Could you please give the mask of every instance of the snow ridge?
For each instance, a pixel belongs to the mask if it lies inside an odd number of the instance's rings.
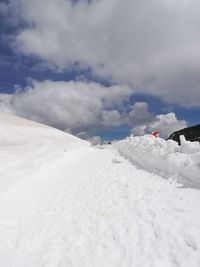
[[[160,138],[156,138],[151,135],[147,135],[142,137],[138,136],[134,137],[134,136],[129,137],[126,139],[115,143],[114,146],[120,153],[122,155],[138,166],[138,167],[160,175],[165,178],[169,179],[176,179],[180,183],[186,186],[197,188],[200,188],[200,146],[198,142],[190,142],[185,140],[183,136],[181,139],[181,146],[178,146],[178,144],[172,140],[165,141],[165,140]]]

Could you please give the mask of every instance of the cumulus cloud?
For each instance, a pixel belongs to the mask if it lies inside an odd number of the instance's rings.
[[[159,136],[165,139],[169,137],[169,135],[175,131],[179,130],[183,128],[187,127],[187,125],[186,121],[182,120],[177,120],[176,116],[173,112],[163,115],[158,115],[154,117],[154,119],[149,122],[145,123],[147,124],[139,125],[137,126],[132,129],[132,133],[135,135],[142,135],[153,132],[153,131],[157,131],[159,132]]]
[[[77,82],[73,81],[69,82],[55,82],[49,80],[41,82],[37,81],[32,81],[28,87],[20,91],[14,95],[0,94],[0,110],[18,115],[29,119],[47,124],[62,130],[76,134],[86,133],[91,136],[99,129],[106,127],[115,127],[121,124],[123,111],[123,104],[130,96],[132,92],[128,86],[115,86],[105,87],[97,83],[93,83]]]
[[[81,138],[89,140],[93,143],[100,143],[100,137],[96,136],[98,131],[125,125],[129,126],[133,134],[138,135],[142,135],[155,131],[159,131],[161,137],[166,138],[174,131],[186,127],[186,122],[177,120],[175,113],[170,113],[163,115],[156,115],[148,111],[148,104],[145,102],[137,102],[133,105],[129,106],[132,95],[132,90],[126,85],[106,87],[98,83],[90,83],[78,81],[62,82],[57,82],[49,80],[41,81],[32,80],[29,85],[24,89],[18,88],[17,92],[13,95],[7,94],[0,94],[0,111],[6,112],[46,124],[76,135]]]
[[[123,118],[121,113],[117,110],[105,110],[104,112],[103,110],[102,116],[104,123],[105,126],[108,126],[113,125],[115,127],[120,126],[123,122]]]
[[[76,62],[80,62],[84,66],[90,66],[94,72],[104,76],[111,75],[114,80],[129,84],[137,91],[141,93],[146,93],[158,96],[169,102],[179,103],[184,106],[200,106],[200,77],[199,73],[200,65],[200,35],[199,31],[200,19],[199,13],[200,5],[200,0],[150,0],[100,0],[87,1],[83,0],[76,1],[64,0],[10,0],[7,9],[4,4],[2,9],[16,11],[16,22],[23,20],[23,28],[17,32],[13,44],[16,50],[26,55],[35,55],[44,60],[48,67],[64,70]]]
[[[154,117],[156,117],[152,113],[148,111],[148,104],[145,102],[136,102],[131,108],[131,109],[128,115],[128,124],[130,125],[134,125],[136,127],[137,125],[141,125],[145,123],[153,121]]]

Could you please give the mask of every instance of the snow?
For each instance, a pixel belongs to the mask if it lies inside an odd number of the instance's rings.
[[[186,186],[197,188],[200,188],[200,146],[199,142],[191,142],[185,140],[184,136],[181,136],[181,146],[178,146],[177,142],[170,140],[166,141],[161,138],[156,138],[150,134],[145,136],[131,136],[124,140],[115,143],[114,145],[120,153],[122,155],[128,159],[133,163],[141,168],[150,172],[158,174],[166,178],[176,179],[180,183]]]
[[[0,194],[2,189],[12,183],[19,178],[27,176],[37,171],[41,168],[50,164],[62,155],[64,151],[69,151],[76,150],[89,145],[88,143],[73,136],[47,126],[34,122],[13,116],[4,113],[0,113],[0,159],[1,157],[0,166]]]
[[[173,179],[163,179],[164,174],[154,173],[148,161],[148,167],[144,169],[144,163],[138,161],[136,165],[134,160],[127,154],[125,159],[121,152],[134,151],[135,147],[143,147],[145,151],[152,154],[160,169],[159,152],[161,159],[166,157],[167,162],[174,154],[178,164],[184,162],[182,156],[189,156],[194,167],[198,167],[198,149],[191,146],[187,142],[180,148],[170,141],[164,147],[164,142],[159,139],[154,140],[149,137],[140,137],[141,143],[134,147],[134,139],[136,143],[138,138],[133,138],[111,145],[96,148],[77,138],[49,127],[1,114],[0,119],[0,260],[0,266],[8,267],[12,266],[27,267],[56,267],[60,266],[117,267],[176,267],[200,267],[200,191],[190,187],[184,188]],[[148,139],[150,143],[147,147]]]

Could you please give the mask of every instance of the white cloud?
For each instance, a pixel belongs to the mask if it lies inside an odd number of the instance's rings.
[[[88,1],[80,0],[74,4],[69,0],[11,0],[9,6],[11,10],[17,10],[16,23],[21,18],[28,24],[17,33],[15,40],[15,48],[27,55],[36,55],[45,61],[48,66],[60,69],[65,69],[75,62],[79,62],[91,66],[96,73],[103,75],[112,75],[114,80],[130,84],[136,91],[162,97],[166,101],[178,103],[185,106],[200,106],[200,77],[199,73],[200,65],[200,35],[199,31],[200,19],[199,13],[200,5],[200,0],[150,0],[93,0],[88,5]]]
[[[135,135],[143,135],[147,133],[152,133],[153,131],[157,131],[159,132],[159,136],[165,139],[169,137],[169,135],[175,131],[179,130],[183,128],[187,127],[187,125],[186,121],[182,120],[177,120],[176,115],[173,113],[167,113],[169,114],[162,115],[158,115],[154,117],[154,119],[149,122],[145,123],[147,124],[139,125],[137,126],[132,129],[132,133]]]
[[[115,86],[105,87],[97,83],[73,82],[61,82],[45,81],[41,82],[37,81],[33,81],[24,91],[19,92],[14,95],[10,95],[0,94],[0,110],[13,113],[20,116],[47,124],[66,131],[76,134],[83,132],[87,132],[87,134],[94,134],[94,132],[105,127],[114,127],[120,125],[122,120],[120,110],[123,110],[123,103],[131,96],[131,90],[126,86]]]
[[[110,127],[108,126],[113,125],[114,127],[121,126],[119,125],[123,124],[123,118],[121,113],[117,110],[106,110],[104,111],[103,111],[102,115],[103,121],[105,126]]]
[[[133,125],[135,126],[143,124],[147,122],[151,122],[154,118],[154,115],[148,111],[148,104],[145,102],[137,102],[132,106],[131,110],[128,115],[128,121],[129,125]]]
[[[147,130],[147,126],[145,125],[140,125],[138,126],[137,126],[132,129],[132,133],[136,136],[142,136],[148,133],[146,130]]]
[[[33,80],[29,86],[23,90],[18,89],[17,93],[13,95],[4,94],[0,94],[0,111],[11,113],[23,117],[49,125],[76,135],[82,138],[90,140],[95,143],[100,141],[99,137],[95,136],[98,130],[104,130],[107,128],[117,127],[127,124],[135,135],[142,135],[154,131],[158,131],[161,137],[166,138],[174,131],[186,127],[186,121],[178,121],[174,113],[170,113],[163,115],[156,115],[148,111],[148,104],[144,102],[137,102],[128,109],[128,106],[124,107],[124,103],[129,102],[132,95],[131,89],[127,86],[115,86],[105,87],[100,84],[96,83],[77,82],[73,81],[69,82],[58,82],[47,80],[42,82]]]

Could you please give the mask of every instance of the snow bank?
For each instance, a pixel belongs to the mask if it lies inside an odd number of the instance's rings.
[[[69,134],[48,126],[11,115],[5,114],[0,112],[0,145],[1,151],[5,146],[8,150],[8,147],[14,147],[22,150],[26,147],[25,151],[36,150],[39,152],[38,149],[39,149],[41,153],[45,146],[52,147],[52,151],[56,152],[61,151],[70,151],[76,148],[79,148],[83,146],[88,146],[89,143]]]
[[[89,143],[73,136],[53,128],[31,121],[3,113],[0,113],[0,185],[0,192],[4,191],[5,188],[17,181],[23,177],[28,177],[40,169],[52,164],[62,158],[66,152],[72,152],[89,146]]]
[[[190,142],[185,140],[182,135],[181,142],[181,147],[175,142],[171,140],[166,141],[160,138],[156,138],[150,135],[145,136],[131,136],[124,140],[115,143],[114,145],[121,154],[132,162],[137,164],[141,168],[152,172],[156,172],[166,178],[177,179],[178,182],[188,186],[196,187],[200,188],[200,146],[198,142]]]

